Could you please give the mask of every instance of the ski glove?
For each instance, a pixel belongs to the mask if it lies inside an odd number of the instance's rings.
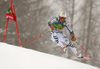
[[[54,29],[56,28],[52,25],[50,25],[52,31],[56,30]]]
[[[76,41],[76,39],[74,35],[72,35],[71,38],[72,41]]]

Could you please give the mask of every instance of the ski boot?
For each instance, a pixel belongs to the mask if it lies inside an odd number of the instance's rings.
[[[83,56],[79,53],[77,52],[76,54],[77,58],[83,58]]]

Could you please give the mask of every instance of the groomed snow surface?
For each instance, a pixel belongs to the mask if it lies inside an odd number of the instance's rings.
[[[60,57],[48,54],[43,53],[36,51],[28,49],[26,49],[22,47],[15,46],[4,43],[0,43],[0,69],[99,69],[99,68],[91,66],[91,65],[84,64],[79,62],[75,61]]]

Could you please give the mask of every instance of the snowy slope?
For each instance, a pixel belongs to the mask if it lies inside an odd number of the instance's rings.
[[[71,60],[70,60],[63,58],[52,55],[47,54],[39,52],[33,50],[27,49],[20,47],[15,46],[6,44],[7,43],[0,43],[0,69],[99,69],[99,68],[88,65],[81,63]]]

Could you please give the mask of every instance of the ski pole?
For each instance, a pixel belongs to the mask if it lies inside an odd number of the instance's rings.
[[[77,44],[80,45],[81,48],[87,52],[90,56],[91,58],[92,55],[84,48],[76,41]]]
[[[52,30],[50,30],[46,32],[35,38],[26,43],[21,46],[23,46],[39,38],[45,35],[46,34]]]

